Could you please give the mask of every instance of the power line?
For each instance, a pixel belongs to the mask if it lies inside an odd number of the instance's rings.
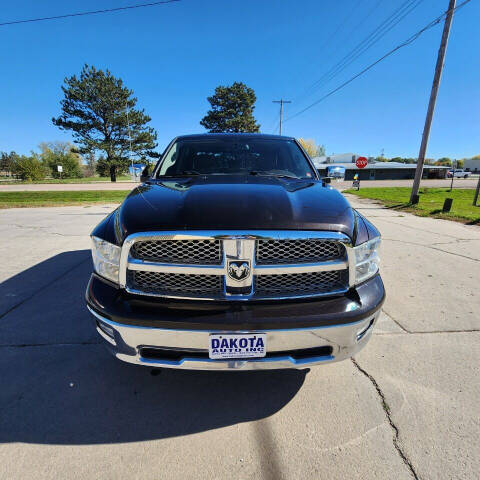
[[[368,11],[366,16],[353,28],[352,27],[352,31],[357,31],[357,30],[371,15],[378,7],[379,5],[383,0],[378,0],[371,10],[369,11]],[[315,86],[317,82],[314,82],[313,84],[306,88],[306,90],[302,93],[299,96],[295,97],[295,101],[297,101],[309,95],[310,91],[311,92],[313,93],[313,89]],[[325,42],[327,43],[322,44],[319,48],[323,48],[329,41]],[[328,72],[324,74],[323,74],[319,81],[325,76]],[[355,10],[357,6],[358,5],[355,5],[353,10]],[[332,56],[330,55],[329,59]]]
[[[352,50],[346,55],[335,65],[320,78],[309,87],[308,91],[310,95],[333,79],[347,67],[375,44],[390,31],[424,0],[407,0],[388,17],[375,29],[368,35]]]
[[[359,0],[353,7],[349,12],[339,24],[333,33],[322,43],[317,48],[320,50],[325,49],[337,35],[343,26],[346,25],[349,20],[360,4],[362,0]],[[298,99],[303,97],[308,92],[308,88],[306,92],[301,94],[294,98],[295,102]],[[378,0],[381,1],[383,0]]]
[[[341,23],[340,23],[336,29],[319,48],[323,48],[326,47],[337,34],[341,29],[349,20],[362,1],[363,0],[358,0],[357,2],[345,17]]]
[[[367,37],[353,50],[332,69],[319,80],[317,82],[315,90],[317,90],[337,76],[346,68],[357,59],[372,47],[395,27],[399,23],[415,9],[423,0],[413,0],[413,2],[407,5],[407,9],[393,17],[380,29],[369,37]]]
[[[2,26],[18,24],[44,21],[60,19],[71,17],[83,16],[95,14],[100,14],[133,9],[156,6],[158,5],[171,3],[181,1],[179,0],[164,0],[154,2],[139,4],[129,6],[106,9],[93,11],[82,12],[62,15],[30,19],[18,20],[0,23],[0,27]]]
[[[447,10],[420,30],[406,40],[366,67],[358,73],[319,99],[290,117],[284,120],[284,122],[288,121],[300,115],[311,108],[315,106],[338,91],[343,88],[368,71],[376,65],[400,49],[412,43],[420,37],[424,32],[437,25],[451,10]],[[472,0],[465,0],[451,11],[459,10],[461,8]]]

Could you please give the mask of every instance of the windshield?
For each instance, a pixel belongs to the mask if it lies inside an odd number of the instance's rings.
[[[236,174],[245,175],[264,175],[283,176],[299,178],[314,178],[315,174],[305,156],[297,144],[291,140],[253,138],[243,139],[233,137],[231,138],[215,138],[181,139],[175,142],[164,157],[158,170],[157,177],[163,176],[204,175]]]

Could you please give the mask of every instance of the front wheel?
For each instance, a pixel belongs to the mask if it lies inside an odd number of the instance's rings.
[[[467,179],[468,177],[468,175],[464,175],[464,178]]]

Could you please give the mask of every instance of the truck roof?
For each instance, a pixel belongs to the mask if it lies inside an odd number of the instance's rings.
[[[250,138],[262,138],[266,139],[289,140],[294,140],[294,137],[275,135],[270,134],[252,133],[204,133],[200,134],[181,135],[176,138],[180,140],[191,139],[198,139],[203,137],[208,138],[243,138],[241,139]]]

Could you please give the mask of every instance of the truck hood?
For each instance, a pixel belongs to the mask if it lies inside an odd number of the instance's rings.
[[[117,212],[116,229],[117,242],[121,243],[126,236],[136,232],[166,230],[281,230],[325,230],[345,233],[353,239],[355,218],[354,213],[346,199],[336,190],[322,186],[321,181],[297,179],[292,180],[265,176],[230,176],[203,176],[153,181],[135,188],[127,197]]]

